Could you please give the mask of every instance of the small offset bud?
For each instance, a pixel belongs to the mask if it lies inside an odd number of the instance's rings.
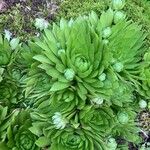
[[[107,145],[110,150],[116,150],[117,146],[117,143],[115,139],[113,138],[109,138],[108,141]]]
[[[121,11],[117,11],[114,16],[114,23],[116,24],[121,21],[125,19],[126,15]]]
[[[65,50],[64,49],[60,49],[59,51],[58,49],[58,56],[62,56],[60,55],[65,54]]]
[[[21,74],[20,70],[15,69],[17,70],[13,69],[12,76],[15,80],[19,80],[21,78]]]
[[[112,0],[113,9],[117,10],[121,10],[124,6],[125,4],[125,0]]]
[[[56,129],[64,129],[66,125],[68,122],[62,115],[60,112],[56,112],[52,118],[53,122],[54,126],[55,124]]]
[[[89,67],[89,65],[85,57],[77,57],[75,61],[75,65],[81,72],[85,72]]]
[[[106,46],[109,42],[109,40],[105,39],[103,41],[104,46],[105,44]]]
[[[5,29],[4,31],[5,33],[5,37],[9,42],[12,36],[12,33],[10,31]]]
[[[99,80],[101,81],[105,81],[106,77],[106,75],[107,74],[103,73],[99,76]]]
[[[64,71],[64,75],[67,80],[72,81],[74,79],[75,73],[73,69],[69,68]]]
[[[125,112],[121,112],[117,114],[118,120],[121,124],[125,124],[128,123],[129,119],[129,117],[127,113]]]
[[[124,67],[122,63],[120,62],[118,62],[114,64],[113,67],[116,72],[121,72],[122,71]]]
[[[37,29],[44,30],[44,29],[48,28],[49,24],[48,21],[44,20],[46,19],[40,18],[36,18],[35,21],[35,26]]]
[[[90,101],[93,103],[99,105],[101,105],[103,102],[104,101],[103,98],[97,97],[98,98],[94,98]]]
[[[111,62],[112,64],[116,64],[114,63],[118,61],[116,59],[112,57]]]
[[[111,34],[112,32],[110,27],[108,27],[104,29],[102,33],[102,37],[104,38],[108,38]]]
[[[140,100],[139,102],[139,106],[142,110],[143,109],[147,107],[147,102],[144,100]]]

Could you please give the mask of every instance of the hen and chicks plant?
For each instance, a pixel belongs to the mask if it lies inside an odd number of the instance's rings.
[[[35,111],[30,115],[33,119],[33,126],[31,129],[41,140],[41,136],[50,141],[45,144],[52,150],[81,149],[81,150],[86,149],[92,150],[97,149],[108,149],[109,145],[109,138],[114,138],[121,136],[128,141],[138,143],[140,140],[138,136],[138,129],[135,122],[136,112],[135,106],[138,105],[138,99],[141,95],[137,94],[137,92],[141,86],[142,77],[140,77],[142,65],[146,63],[143,59],[145,51],[148,51],[144,46],[144,40],[147,36],[141,31],[141,27],[137,24],[127,20],[124,13],[121,11],[124,6],[124,1],[114,1],[112,7],[111,7],[99,17],[93,12],[88,16],[81,16],[74,20],[72,19],[68,21],[64,19],[61,19],[59,24],[54,23],[49,28],[44,30],[44,32],[40,38],[33,40],[34,49],[29,45],[31,51],[39,50],[37,52],[33,57],[33,63],[30,68],[32,72],[37,74],[29,74],[27,81],[27,86],[32,80],[37,82],[32,86],[33,94],[32,92],[28,95]],[[47,78],[51,79],[43,82],[41,90],[41,86],[38,82]],[[116,143],[114,139],[114,146]],[[44,146],[39,144],[40,147]]]
[[[5,135],[1,137],[2,141],[0,147],[12,148],[14,150],[44,149],[55,150],[121,150],[115,139],[120,137],[127,141],[137,144],[141,141],[137,133],[141,130],[137,126],[135,119],[140,107],[145,109],[149,100],[149,93],[150,89],[149,80],[149,51],[145,46],[145,39],[147,35],[142,31],[141,26],[127,19],[125,14],[122,10],[125,4],[124,0],[113,0],[112,4],[108,10],[102,13],[100,17],[93,11],[87,16],[80,16],[75,19],[66,20],[62,18],[59,23],[54,23],[42,32],[41,36],[33,39],[26,44],[19,45],[20,50],[16,56],[15,63],[19,63],[19,71],[22,67],[21,75],[23,82],[23,101],[18,101],[24,104],[24,108],[11,111],[7,118],[7,108],[3,102],[0,111],[2,115],[0,122],[6,126],[2,131],[0,127],[0,131]],[[5,125],[5,120],[9,119],[11,123]]]

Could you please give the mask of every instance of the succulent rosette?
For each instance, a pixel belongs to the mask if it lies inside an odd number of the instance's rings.
[[[105,55],[103,56],[104,60],[108,61],[104,61],[105,66],[104,70],[108,70],[106,66],[108,66],[109,70],[116,74],[117,78],[122,81],[130,81],[130,83],[137,87],[139,83],[140,82],[138,82],[140,69],[139,68],[141,65],[142,56],[146,50],[144,45],[145,43],[146,33],[145,35],[141,29],[142,28],[135,23],[131,23],[131,21],[127,21],[123,15],[120,11],[113,10],[110,8],[105,12],[101,14],[100,21],[98,18],[96,14],[95,13],[91,13],[89,17],[90,24],[92,25],[92,28],[95,28],[97,34],[101,34],[103,42],[105,46]],[[123,5],[124,7],[124,2],[121,0],[116,0],[118,1],[114,1],[114,3],[119,3]],[[107,20],[105,19],[107,16]],[[119,15],[120,19],[118,17]]]
[[[19,64],[20,68],[23,68],[20,70],[23,70],[22,75],[23,73],[22,84],[23,82],[22,86],[24,89],[23,93],[24,95],[24,103],[29,107],[36,107],[42,103],[47,97],[48,95],[50,98],[50,93],[49,91],[51,87],[51,80],[47,74],[45,74],[37,69],[37,65],[40,63],[34,61],[32,57],[38,53],[39,53],[40,49],[36,44],[31,41],[28,41],[28,46],[27,44],[23,44],[21,48],[20,46],[20,50],[17,54],[16,59],[16,63]],[[25,85],[27,86],[24,86]]]
[[[51,150],[87,149],[91,150],[93,149],[106,150],[112,146],[115,150],[117,146],[116,141],[110,140],[107,144],[107,139],[111,134],[113,137],[120,136],[131,141],[136,141],[136,135],[133,139],[129,138],[137,134],[138,130],[134,121],[136,113],[131,107],[136,100],[135,89],[139,88],[141,76],[139,78],[142,57],[141,53],[146,51],[143,45],[145,36],[138,25],[126,20],[124,15],[121,10],[124,6],[124,2],[118,0],[116,5],[101,14],[100,18],[93,12],[88,16],[81,16],[74,20],[66,21],[65,19],[61,19],[59,23],[51,25],[48,30],[46,28],[40,38],[34,39],[33,43],[29,44],[31,55],[24,55],[29,57],[28,70],[29,70],[26,87],[26,96],[29,97],[35,111],[31,114],[33,122],[30,131],[40,138],[35,142],[39,147],[43,148],[48,146]],[[126,127],[126,130],[121,129]]]
[[[5,36],[0,35],[0,103],[4,106],[12,107],[12,104],[17,104],[19,100],[20,102],[21,96],[21,91],[18,90],[21,73],[19,71],[18,73],[19,67],[14,65],[15,63],[15,58],[16,54],[18,51],[19,44],[19,40],[18,38],[14,38],[12,39],[9,32],[7,31],[6,30]]]
[[[84,130],[75,130],[71,128],[69,128],[63,131],[62,132],[58,131],[55,137],[52,141],[52,146],[51,144],[50,150],[56,150],[54,149],[61,150],[77,150],[75,149],[84,150],[92,150],[96,149],[103,150],[107,148],[107,146],[105,146],[103,140],[102,142],[102,137],[101,137],[95,133],[93,134],[92,135],[92,131]]]
[[[59,110],[63,113],[65,113],[75,111],[75,109],[79,109],[79,110],[83,108],[85,104],[84,100],[83,102],[81,98],[70,89],[69,91],[69,88],[67,92],[66,90],[60,92],[60,91],[56,93],[50,97],[51,101],[49,102],[51,110],[51,114],[53,111],[53,113],[57,111],[58,110]]]
[[[90,127],[96,131],[101,135],[105,135],[106,136],[112,133],[111,132],[111,131],[114,125],[115,119],[115,115],[112,109],[107,106],[104,104],[103,103],[100,107],[96,108],[93,106],[88,106],[84,107],[84,108],[79,114],[81,122],[81,125],[86,127]]]
[[[129,103],[134,103],[135,99],[135,96],[133,94],[134,88],[131,84],[130,82],[120,82],[118,88],[117,87],[114,91],[114,94],[112,95],[110,101],[111,99],[111,104],[116,105],[122,107],[124,104]]]
[[[0,106],[0,117],[1,115],[0,120],[0,141],[3,142],[6,138],[6,134],[8,126],[9,128],[10,123],[18,113],[18,112],[19,111],[15,110],[11,112],[7,109],[9,108],[1,105]]]
[[[11,48],[7,39],[4,39],[2,35],[0,35],[0,48],[1,46],[0,51],[1,53],[0,58],[1,62],[0,60],[0,65],[3,66],[8,65],[10,61],[12,53]]]
[[[138,85],[137,81],[139,73],[139,66],[141,66],[141,64],[140,62],[142,58],[141,55],[145,50],[143,45],[145,37],[140,27],[133,23],[132,24],[129,22],[123,23],[125,22],[121,22],[117,24],[115,25],[117,26],[112,27],[112,34],[109,39],[110,43],[108,44],[109,50],[110,48],[113,54],[112,67],[112,68],[117,74],[118,78],[120,78],[127,81],[129,80],[134,83],[134,87]],[[120,42],[123,40],[125,42]]]
[[[67,90],[68,88],[77,93],[81,100],[85,101],[88,96],[99,97],[106,98],[104,99],[109,100],[113,94],[114,90],[119,87],[120,82],[128,82],[130,87],[133,83],[136,87],[138,85],[137,76],[141,58],[141,52],[145,49],[142,47],[145,36],[138,26],[136,24],[123,20],[113,25],[114,11],[111,9],[103,13],[99,19],[97,15],[93,12],[87,17],[80,17],[75,20],[66,21],[62,18],[59,25],[53,24],[50,30],[46,29],[40,40],[34,40],[41,50],[37,56],[36,54],[33,58],[39,62],[38,68],[45,71],[49,75],[51,79],[51,88],[49,92],[52,93],[59,91]],[[106,16],[109,18],[106,20]],[[124,39],[124,42],[121,41]]]
[[[71,150],[77,149],[77,148],[82,150],[84,149],[88,149],[90,150],[96,148],[101,150],[105,150],[107,146],[105,146],[105,141],[103,141],[103,136],[102,136],[98,133],[94,132],[90,127],[82,125],[83,126],[79,126],[79,124],[75,126],[71,125],[71,121],[69,125],[68,117],[68,118],[62,115],[61,113],[57,112],[52,118],[52,120],[45,115],[40,114],[36,113],[32,113],[31,115],[34,120],[33,126],[30,128],[30,132],[31,131],[38,136],[39,136],[39,138],[36,142],[36,144],[40,147],[49,147],[50,150],[66,150],[73,149]]]
[[[7,38],[6,34],[4,38],[1,34],[0,37],[0,65],[1,67],[5,67],[9,64],[11,64],[14,58],[15,52],[16,50],[14,49],[17,49],[19,44],[19,40],[18,38],[14,38],[10,40],[11,36],[10,38]]]
[[[141,69],[140,76],[142,80],[141,80],[142,82],[140,88],[139,93],[147,99],[149,99],[150,95],[150,53],[149,51],[145,53],[144,58],[144,64],[139,68]]]
[[[113,72],[109,71],[103,72],[108,60],[104,60],[103,55],[105,56],[104,49],[104,45],[102,41],[102,37],[96,33],[93,29],[91,29],[87,19],[83,17],[79,17],[77,20],[68,22],[62,19],[60,22],[60,27],[54,24],[52,30],[48,30],[46,29],[42,39],[35,43],[41,48],[41,54],[32,57],[40,63],[38,67],[45,71],[50,77],[52,82],[52,86],[49,92],[53,93],[57,91],[61,91],[69,89],[77,93],[81,100],[85,101],[87,97],[87,94],[95,96],[96,95],[101,95],[105,97],[109,97],[112,93],[113,83],[116,79],[113,75],[112,77]],[[112,83],[107,80],[108,79],[112,80]],[[105,80],[106,77],[106,82]]]
[[[140,130],[137,126],[136,120],[137,111],[149,108],[150,86],[150,52],[146,48],[148,44],[145,44],[146,34],[142,31],[142,27],[127,18],[128,14],[125,13],[125,0],[111,0],[110,7],[99,16],[95,12],[91,12],[88,16],[80,16],[75,19],[66,20],[62,18],[59,22],[51,24],[48,23],[39,25],[45,20],[36,19],[36,27],[40,29],[42,33],[37,37],[33,38],[26,43],[19,44],[19,38],[11,38],[11,33],[6,29],[4,37],[0,35],[0,130],[0,149],[5,150],[63,150],[116,150],[121,148],[117,141],[118,136],[127,142],[139,143],[140,141],[138,134]]]
[[[19,86],[22,86],[18,83],[14,81],[13,80],[12,78],[10,79],[6,77],[8,75],[6,75],[2,82],[1,81],[0,92],[0,103],[2,103],[2,105],[10,107],[8,108],[11,109],[15,107],[20,104],[20,101],[21,103],[24,99],[22,88]]]
[[[116,122],[111,132],[111,134],[115,136],[117,135],[118,137],[122,137],[122,138],[127,140],[128,141],[136,143],[140,142],[141,139],[140,138],[137,133],[138,133],[140,129],[137,126],[136,121],[135,123],[136,115],[137,115],[135,111],[135,110],[132,109],[132,107],[129,107],[129,104],[124,105],[124,108],[117,109],[116,107],[113,107],[114,112],[116,113],[115,116],[115,122]],[[132,105],[131,103],[130,105]]]
[[[5,71],[5,67],[10,63],[12,52],[11,53],[11,48],[9,44],[8,40],[4,39],[2,35],[0,35],[0,83],[3,79],[3,76],[5,75],[3,75]]]
[[[17,115],[11,120],[7,129],[6,138],[5,136],[4,142],[6,146],[10,149],[17,150],[39,150],[39,148],[35,145],[36,137],[35,135],[31,133],[28,129],[31,125],[31,120],[29,112],[24,110],[20,110]]]
[[[0,105],[0,117],[1,115],[0,120],[0,136],[1,134],[0,138],[1,142],[3,138],[5,138],[6,134],[5,136],[5,133],[9,124],[8,123],[4,124],[4,122],[7,118],[7,115],[8,107],[4,107]]]

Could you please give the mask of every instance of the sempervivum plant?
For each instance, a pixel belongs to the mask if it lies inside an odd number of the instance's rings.
[[[8,110],[8,107],[3,107],[5,106],[0,105],[0,142],[1,140],[0,144],[2,141],[3,143],[6,137],[6,135],[7,129],[10,124],[11,120],[14,120],[14,117],[19,113],[17,112],[19,111],[15,110],[11,112]]]
[[[21,74],[20,70],[16,69],[13,65],[13,70],[11,67],[7,67],[7,70],[5,70],[5,74],[3,75],[5,75],[3,79],[0,84],[0,102],[3,106],[7,106],[9,110],[10,111],[16,108],[17,107],[25,107],[23,101],[24,103],[24,94],[22,85],[23,85],[24,76]]]
[[[18,50],[19,43],[19,39],[17,38],[11,38],[11,34],[9,31],[5,31],[5,36],[0,35],[0,103],[4,105],[9,107],[10,109],[12,103],[17,103],[18,100],[16,99],[20,99],[18,93],[18,86],[15,81],[20,79],[18,73],[16,73],[16,71],[18,67],[14,67],[14,63],[16,54]]]
[[[34,101],[34,108],[38,111],[31,114],[34,122],[30,130],[32,132],[40,138],[35,142],[39,147],[44,147],[48,146],[51,150],[83,149],[90,150],[107,150],[110,146],[109,140],[110,136],[116,137],[117,136],[121,136],[125,139],[133,142],[137,141],[137,134],[138,130],[134,121],[136,115],[132,104],[136,99],[134,92],[136,88],[140,85],[139,77],[140,67],[142,58],[141,54],[144,50],[143,46],[145,35],[141,32],[141,28],[135,24],[125,20],[125,17],[117,21],[114,16],[117,11],[110,8],[99,17],[93,12],[88,16],[79,17],[75,20],[66,21],[62,18],[59,24],[53,24],[50,29],[45,29],[45,31],[41,38],[35,40],[35,44],[30,44],[30,50],[35,49],[35,45],[36,43],[37,49],[30,68],[33,73],[29,73],[27,81],[27,92],[29,87],[30,83],[36,83],[34,90],[29,92],[31,101]],[[119,10],[122,9],[123,5],[118,4]],[[42,82],[41,78],[47,78],[46,82]],[[112,145],[116,148],[116,141]],[[126,127],[126,131],[122,129]]]
[[[39,150],[39,149],[35,144],[36,136],[29,131],[31,130],[27,129],[31,126],[31,120],[30,115],[28,110],[18,110],[17,116],[16,114],[10,121],[7,128],[7,132],[5,133],[6,137],[4,138],[3,139],[3,144],[4,144],[6,148],[16,150]]]
[[[17,38],[13,38],[12,40],[9,34],[8,36],[6,32],[5,34],[5,36],[4,38],[1,34],[0,37],[0,53],[1,51],[0,56],[0,67],[5,67],[11,63],[12,63],[12,62],[14,58],[15,49],[17,48],[19,43],[19,39]]]
[[[138,25],[126,20],[125,16],[118,12],[116,17],[116,11],[121,11],[124,5],[121,0],[115,1],[115,3],[112,8],[110,8],[99,17],[93,12],[88,16],[81,16],[74,20],[67,21],[62,18],[59,24],[54,24],[50,26],[50,29],[46,29],[40,38],[30,42],[28,49],[33,58],[26,53],[23,55],[28,56],[28,70],[29,70],[26,87],[26,96],[36,111],[30,114],[33,120],[33,126],[29,129],[32,133],[39,137],[35,143],[42,148],[47,147],[51,150],[68,150],[72,149],[91,150],[99,150],[116,149],[117,144],[114,138],[118,135],[131,142],[138,142],[137,134],[139,130],[134,122],[136,114],[133,103],[136,103],[137,98],[135,94],[141,84],[142,77],[138,77],[141,71],[143,53],[145,49],[143,45],[145,36]]]
[[[78,127],[81,125],[78,122],[77,118],[78,116],[76,114],[75,120],[72,120],[72,125],[69,125],[69,116],[65,116],[60,113],[61,112],[56,112],[52,118],[51,119],[48,115],[36,113],[32,113],[32,117],[34,121],[33,125],[34,126],[30,128],[30,131],[36,135],[40,137],[39,138],[36,142],[36,144],[40,147],[49,147],[50,150],[68,150],[73,149],[71,150],[76,150],[77,148],[81,150],[85,150],[87,149],[91,150],[95,148],[98,149],[106,149],[107,147],[104,142],[103,139],[104,137],[97,132],[94,132],[94,130],[88,126],[86,124],[82,126],[82,128]]]
[[[149,99],[150,95],[150,89],[149,91],[150,87],[150,52],[149,51],[145,53],[144,58],[144,63],[141,68],[141,72],[140,76],[143,78],[142,83],[141,89],[140,92],[142,95],[143,96]]]
[[[5,70],[5,68],[10,62],[12,53],[11,48],[7,39],[4,39],[2,35],[0,35],[0,83],[3,79],[3,74]]]

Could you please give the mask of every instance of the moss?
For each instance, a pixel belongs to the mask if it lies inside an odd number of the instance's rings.
[[[37,31],[34,26],[34,21],[36,17],[41,17],[46,19],[50,21],[54,19],[54,14],[56,14],[56,11],[58,7],[56,3],[44,0],[42,2],[39,0],[32,0],[32,2],[29,0],[26,2],[12,4],[4,13],[0,14],[0,30],[2,33],[4,29],[8,29],[9,30],[19,37],[24,40],[28,39],[28,37],[35,35]],[[85,15],[92,11],[96,11],[95,12],[100,15],[103,11],[107,9],[111,2],[111,0],[64,0],[60,2],[59,3],[59,10],[57,14],[57,20],[58,20],[62,17],[69,19],[70,18],[74,18],[80,15]],[[125,10],[127,14],[127,17],[138,23],[142,25],[143,30],[145,30],[147,34],[148,33],[149,33],[147,39],[147,46],[150,46],[150,1],[144,0],[126,0],[126,4],[124,8],[124,12]]]
[[[150,1],[144,0],[127,0],[127,3],[124,9],[127,13],[128,18],[133,20],[134,22],[138,22],[141,26],[142,24],[142,29],[146,32],[144,33],[148,33],[147,40],[146,45],[147,43],[147,47],[149,47],[150,45]]]
[[[74,18],[80,15],[84,15],[89,13],[89,12],[93,10],[94,11],[98,13],[99,14],[104,10],[106,10],[108,8],[109,0],[103,0],[105,1],[97,0],[75,0],[77,1],[73,0],[63,0],[60,4],[59,12],[58,12],[57,16],[58,18],[63,17],[68,19],[69,18]]]
[[[36,34],[37,31],[34,26],[35,18],[39,17],[44,18],[49,21],[51,21],[54,17],[52,16],[56,13],[55,12],[57,9],[56,3],[52,3],[45,0],[41,1],[36,0],[24,2],[17,2],[17,0],[16,1],[16,3],[12,3],[12,4],[8,6],[7,10],[0,14],[0,31],[3,32],[5,28],[6,29],[10,31],[15,35],[20,37],[20,39],[25,40],[26,40],[30,37]]]
[[[25,16],[21,13],[20,8],[21,10],[21,6],[19,4],[15,6],[14,6],[6,12],[7,13],[1,15],[0,18],[0,22],[1,22],[0,26],[2,33],[3,31],[3,29],[7,29],[11,31],[12,32],[14,33],[12,34],[18,35],[22,38],[27,38],[25,37],[30,35],[27,35],[27,30],[26,30],[27,28],[32,29],[33,29],[32,24],[33,20],[28,18],[28,20],[26,23],[27,16]],[[31,32],[30,34],[32,34]]]

